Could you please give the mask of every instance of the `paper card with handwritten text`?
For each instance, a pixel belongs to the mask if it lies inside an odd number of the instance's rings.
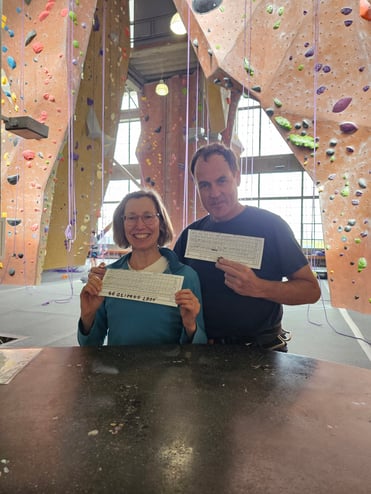
[[[99,295],[145,302],[173,306],[177,307],[174,298],[176,292],[182,288],[184,276],[160,273],[142,272],[118,269],[108,269],[103,280],[103,288]]]
[[[220,257],[235,261],[248,266],[251,268],[260,269],[262,259],[264,243],[264,238],[220,233],[214,232],[193,230],[189,229],[185,257],[214,262]]]

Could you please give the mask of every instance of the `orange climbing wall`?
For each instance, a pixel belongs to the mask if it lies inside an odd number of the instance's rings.
[[[75,10],[69,11],[70,2],[33,0],[20,3],[19,7],[13,2],[3,2],[3,12],[6,17],[6,25],[2,32],[2,101],[1,112],[6,117],[28,115],[49,126],[49,137],[42,140],[25,140],[7,132],[2,125],[1,140],[1,213],[7,217],[5,254],[0,271],[1,282],[11,284],[38,284],[43,269],[78,265],[85,263],[90,229],[95,223],[110,168],[121,100],[127,71],[129,41],[127,0],[109,2],[86,0],[75,2]],[[105,78],[101,76],[104,65]]]
[[[277,2],[235,0],[231,2],[224,1],[220,6],[206,13],[193,12],[191,0],[173,0],[186,26],[190,17],[190,39],[206,77],[221,87],[225,87],[232,91],[246,91],[261,102],[303,166],[319,187],[331,300],[334,306],[348,308],[371,314],[371,242],[370,238],[371,204],[371,166],[369,154],[371,147],[371,28],[370,15],[360,13],[360,6],[370,2],[354,0],[349,2],[320,0],[312,2],[284,0]]]
[[[197,96],[197,90],[203,82],[197,80],[197,73],[189,74],[189,82],[187,76],[176,76],[166,81],[169,87],[169,94],[165,96],[158,96],[155,92],[155,84],[146,84],[139,99],[139,106],[141,114],[141,133],[136,152],[141,169],[142,184],[147,187],[156,189],[163,199],[172,221],[177,236],[183,228],[183,222],[187,223],[192,220],[196,209],[195,205],[198,201],[194,192],[194,185],[190,182],[188,191],[184,189],[184,174],[188,172],[185,168],[187,145],[188,140],[188,153],[195,149],[195,140],[190,139],[187,129],[196,127],[197,121],[201,123],[201,112],[196,112],[197,102],[201,108],[203,103],[201,95]]]

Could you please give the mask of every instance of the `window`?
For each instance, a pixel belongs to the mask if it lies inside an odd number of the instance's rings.
[[[283,138],[257,101],[251,98],[241,97],[239,105],[236,126],[235,130],[243,148],[241,164],[241,183],[239,187],[239,200],[244,204],[263,208],[281,216],[291,227],[296,238],[304,249],[323,249],[323,236],[318,191],[309,175],[305,171],[257,173],[254,169],[254,157],[271,156],[275,154],[292,154],[291,150]]]
[[[127,166],[139,166],[136,156],[136,149],[141,129],[140,124],[140,120],[136,113],[138,106],[138,97],[136,91],[128,90],[124,92],[121,108],[121,120],[118,127],[114,157],[114,166],[121,166],[125,168]],[[127,193],[137,190],[139,188],[134,181],[129,179],[111,180],[108,184],[102,206],[101,215],[98,221],[98,232],[102,232],[109,227],[112,220],[113,214],[118,204]],[[105,245],[114,245],[112,228],[109,228],[99,242]]]

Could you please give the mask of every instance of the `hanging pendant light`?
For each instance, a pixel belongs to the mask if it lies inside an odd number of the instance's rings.
[[[173,33],[177,35],[183,35],[187,32],[179,13],[177,11],[172,17],[170,23],[170,28]]]
[[[168,86],[167,85],[164,81],[162,78],[156,86],[155,91],[157,95],[161,96],[165,96],[168,94],[169,90]]]

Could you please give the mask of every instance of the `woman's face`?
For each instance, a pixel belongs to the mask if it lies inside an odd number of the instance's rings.
[[[158,247],[158,241],[160,233],[160,219],[157,213],[154,202],[149,197],[144,197],[138,198],[129,199],[124,210],[124,232],[133,250],[149,250]]]

